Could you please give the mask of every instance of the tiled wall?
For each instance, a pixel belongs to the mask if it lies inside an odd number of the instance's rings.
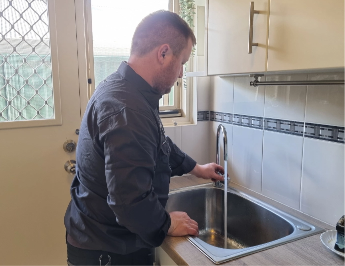
[[[338,220],[344,213],[344,85],[312,86],[266,86],[252,87],[248,85],[253,78],[247,77],[214,77],[211,88],[211,96],[209,117],[211,122],[209,143],[211,152],[210,161],[215,153],[215,137],[217,125],[221,123],[225,125],[228,133],[228,147],[230,159],[228,165],[231,181],[241,185],[334,226]],[[330,74],[302,74],[266,76],[266,81],[299,80],[321,80],[344,79],[344,73],[334,73]],[[206,117],[205,113],[199,112],[200,120],[202,115]]]
[[[172,134],[181,148],[200,163],[215,161],[216,145],[216,134],[217,126],[221,123],[225,126],[228,136],[228,168],[231,181],[241,185],[334,226],[344,212],[344,85],[320,86],[266,86],[252,87],[248,85],[253,78],[245,77],[213,77],[211,78],[198,78],[198,125],[167,129],[168,134]],[[265,80],[305,80],[344,79],[344,73],[333,73],[331,74],[302,74],[265,76]]]

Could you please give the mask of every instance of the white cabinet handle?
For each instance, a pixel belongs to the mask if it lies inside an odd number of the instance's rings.
[[[248,54],[251,54],[252,52],[252,46],[258,46],[258,43],[253,43],[253,22],[254,14],[258,14],[261,12],[254,10],[254,2],[250,2],[249,22],[249,32],[248,49]]]

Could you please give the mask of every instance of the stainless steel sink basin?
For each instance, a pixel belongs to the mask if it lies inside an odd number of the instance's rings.
[[[188,240],[210,259],[217,264],[275,246],[324,231],[320,228],[287,214],[277,209],[243,193],[233,189],[228,189],[227,200],[227,237],[225,242],[224,231],[223,203],[224,193],[223,189],[215,188],[211,185],[205,185],[185,189],[177,190],[170,193],[166,208],[168,212],[175,211],[184,211],[193,219],[198,222],[199,228],[199,237],[188,237]]]

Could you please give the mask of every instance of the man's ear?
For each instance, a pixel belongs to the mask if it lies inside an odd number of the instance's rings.
[[[164,64],[165,59],[168,54],[171,53],[171,50],[169,45],[168,44],[164,44],[160,46],[157,52],[158,61],[162,64]]]

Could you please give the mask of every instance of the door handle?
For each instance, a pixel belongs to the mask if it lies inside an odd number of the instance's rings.
[[[64,166],[65,171],[69,173],[74,175],[76,172],[76,161],[74,160],[70,160],[66,162]]]
[[[261,12],[254,10],[254,2],[250,2],[249,20],[249,32],[248,49],[248,54],[251,54],[252,52],[252,47],[254,46],[258,46],[258,43],[253,43],[253,22],[254,14],[258,14]]]
[[[64,142],[63,147],[64,151],[69,153],[73,153],[71,152],[75,151],[77,143],[72,140],[68,140]]]

